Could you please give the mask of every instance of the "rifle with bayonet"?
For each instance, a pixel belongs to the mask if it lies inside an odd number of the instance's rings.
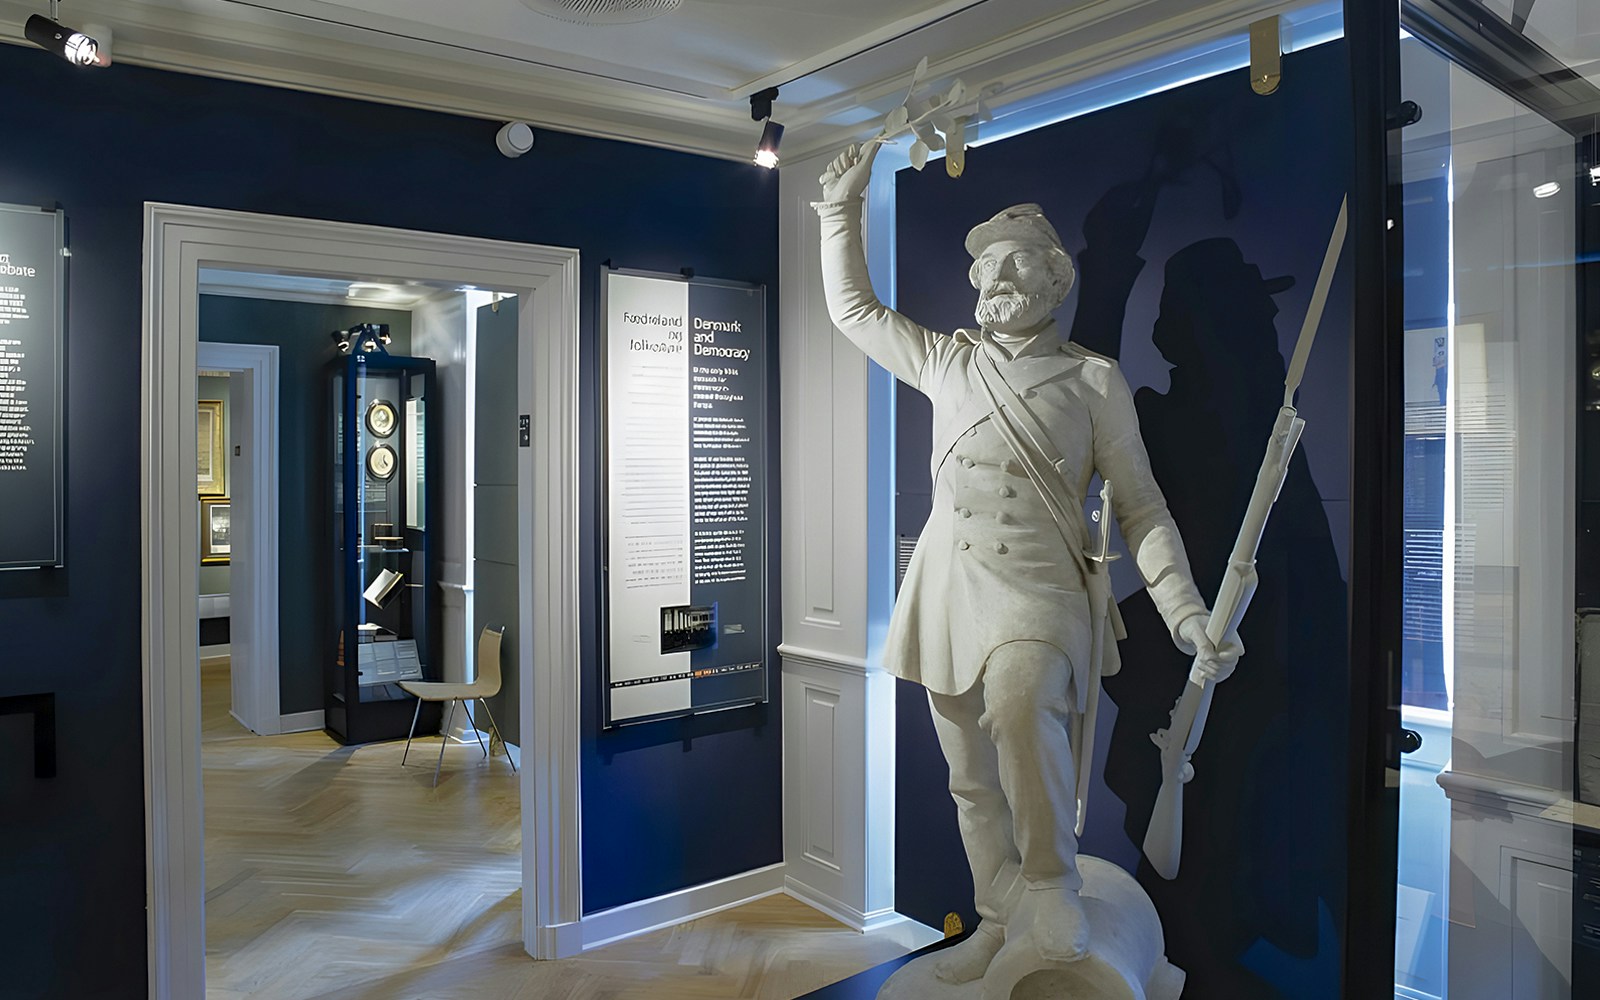
[[[1233,639],[1257,588],[1255,557],[1271,510],[1286,479],[1288,468],[1305,424],[1293,406],[1344,243],[1347,226],[1347,201],[1341,207],[1285,381],[1285,391],[1247,509],[1207,623],[1206,634],[1216,648]],[[1202,672],[1198,656],[1191,669],[1183,692],[1171,714],[1169,727],[1150,736],[1161,752],[1162,783],[1142,847],[1156,873],[1167,879],[1176,878],[1182,854],[1183,786],[1194,776],[1190,759],[1199,745],[1216,684]]]

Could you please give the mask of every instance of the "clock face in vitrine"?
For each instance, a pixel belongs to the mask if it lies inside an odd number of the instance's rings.
[[[396,425],[396,412],[394,406],[387,401],[377,400],[370,404],[367,410],[365,420],[368,428],[376,437],[387,438],[394,432]]]
[[[374,479],[387,480],[393,476],[397,465],[397,457],[394,449],[386,445],[377,445],[369,450],[366,460],[367,471]]]

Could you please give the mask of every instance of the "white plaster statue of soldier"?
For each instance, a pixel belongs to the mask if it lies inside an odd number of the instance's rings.
[[[872,292],[861,237],[861,207],[874,153],[851,146],[821,176],[822,274],[829,312],[835,325],[876,362],[930,398],[933,406],[933,510],[910,564],[890,625],[884,656],[887,670],[927,687],[975,886],[980,926],[936,966],[938,977],[954,984],[980,979],[1002,946],[1025,935],[1048,961],[1082,958],[1090,940],[1077,863],[1075,727],[1102,673],[1116,670],[1115,640],[1105,636],[1104,614],[1115,610],[1109,596],[1092,615],[1085,556],[1090,542],[1082,514],[1086,491],[1095,472],[1114,485],[1113,503],[1126,543],[1176,643],[1218,681],[1230,673],[1239,651],[1231,641],[1219,652],[1205,634],[1207,607],[1195,587],[1181,538],[1150,470],[1129,387],[1115,363],[1065,341],[1052,317],[1075,279],[1071,259],[1037,205],[1015,205],[972,229],[967,238],[979,328],[941,335],[884,306]]]

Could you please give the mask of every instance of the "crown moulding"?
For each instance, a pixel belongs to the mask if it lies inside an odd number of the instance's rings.
[[[330,25],[236,4],[205,5],[215,13],[193,10],[193,0],[75,0],[64,18],[108,24],[116,33],[116,59],[122,63],[502,121],[516,119],[542,127],[728,159],[748,160],[757,136],[749,123],[748,94],[713,101],[657,87],[344,25]],[[931,54],[929,79],[939,84],[960,75],[972,90],[1001,88],[992,105],[998,117],[1014,105],[1177,48],[1240,32],[1254,19],[1300,5],[1284,0],[1088,0],[1029,26],[990,37],[974,34],[960,51],[923,53],[917,31],[858,54],[844,50],[821,53],[795,67],[820,66],[801,82],[788,82],[774,116],[786,124],[785,155],[792,160],[843,145],[873,133],[889,106],[903,96],[905,77],[921,56]],[[0,41],[23,45],[22,24],[38,5],[20,0],[0,0]]]

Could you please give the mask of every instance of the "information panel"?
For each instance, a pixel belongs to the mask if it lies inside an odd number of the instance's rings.
[[[767,697],[767,526],[766,467],[767,369],[764,289],[755,286],[608,270],[604,277],[606,468],[606,726],[766,701]]]
[[[64,300],[63,215],[33,207],[0,204],[0,512],[0,569],[58,567],[63,562],[62,341]]]

